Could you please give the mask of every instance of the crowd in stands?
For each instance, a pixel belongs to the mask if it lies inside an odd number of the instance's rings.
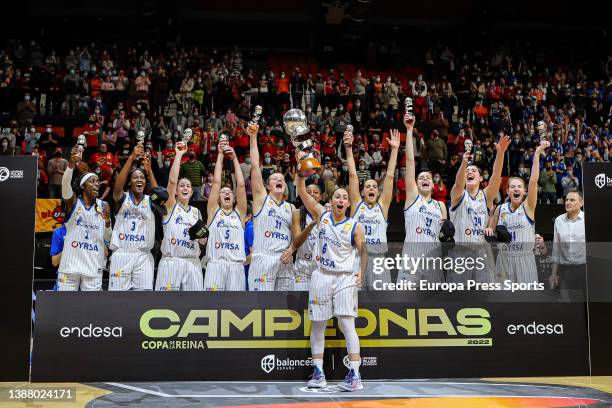
[[[483,169],[483,188],[487,184],[495,153],[494,143],[503,133],[512,136],[504,167],[504,176],[518,176],[528,179],[535,147],[543,137],[552,143],[541,163],[540,196],[543,203],[560,202],[568,190],[581,189],[582,162],[611,160],[612,150],[611,116],[612,98],[612,56],[602,56],[600,66],[588,71],[564,61],[560,54],[554,62],[525,58],[519,51],[500,48],[487,55],[472,55],[440,45],[425,52],[422,65],[408,70],[378,71],[358,64],[329,68],[303,63],[269,64],[264,70],[245,60],[237,47],[225,54],[172,46],[161,50],[93,44],[76,46],[61,54],[34,41],[26,44],[15,41],[0,51],[0,113],[4,119],[1,137],[0,155],[38,155],[39,169],[39,197],[61,197],[61,181],[70,147],[75,145],[79,134],[86,135],[86,162],[103,180],[101,199],[108,199],[117,173],[129,155],[138,131],[145,132],[145,148],[151,157],[157,182],[166,185],[175,144],[187,127],[194,131],[181,172],[192,180],[195,201],[207,201],[220,135],[226,134],[237,153],[249,189],[250,161],[246,128],[255,104],[263,107],[259,141],[264,177],[280,170],[288,183],[287,200],[297,200],[293,180],[296,170],[294,147],[283,129],[282,116],[290,107],[304,110],[323,167],[317,179],[326,197],[338,186],[348,185],[348,172],[341,140],[347,125],[352,124],[355,134],[354,149],[360,181],[373,178],[383,184],[389,151],[387,139],[390,128],[403,130],[404,99],[411,96],[417,121],[414,132],[417,170],[429,169],[435,177],[434,198],[446,202],[468,138],[473,141],[474,163]],[[403,202],[405,195],[403,153],[401,149],[396,177],[395,200]],[[61,125],[68,117],[74,125],[69,129]]]

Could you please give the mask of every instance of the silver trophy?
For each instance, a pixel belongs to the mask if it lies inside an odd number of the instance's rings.
[[[140,130],[142,131],[138,131],[136,135],[136,139],[138,144],[143,145],[145,140],[145,135],[144,131]]]
[[[414,118],[413,109],[413,101],[411,97],[406,97],[405,100],[405,113],[410,115],[410,118]]]
[[[262,113],[262,107],[259,105],[256,106],[252,117],[248,124],[250,126],[254,126],[258,124]]]
[[[547,140],[546,129],[547,131],[547,126],[545,122],[543,121],[539,121],[537,126],[538,132],[540,136],[540,140]]]
[[[77,146],[81,152],[83,152],[85,147],[86,147],[86,137],[84,134],[80,134],[77,139]]]
[[[193,132],[191,128],[186,128],[183,132],[182,135],[181,140],[186,146],[190,141],[192,137],[193,133]]]
[[[305,136],[310,132],[304,112],[298,109],[291,109],[284,114],[283,121],[285,131],[290,137],[292,143],[297,150],[305,153],[301,158],[298,165],[298,174],[302,177],[308,177],[319,172],[321,166],[319,160],[314,156],[313,152],[314,144],[312,140],[309,136]]]
[[[466,152],[472,153],[473,143],[471,139],[465,139],[464,144],[464,148],[465,152]],[[471,165],[472,163],[471,159],[469,162],[468,160],[468,165]]]
[[[353,126],[349,124],[349,125],[346,126],[345,134],[347,132],[348,132],[352,135],[354,130]],[[347,145],[348,147],[348,144]]]

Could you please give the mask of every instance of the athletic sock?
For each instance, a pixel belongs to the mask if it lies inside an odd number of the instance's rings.
[[[323,359],[313,359],[313,363],[323,374]]]
[[[355,372],[356,375],[359,376],[359,369],[361,361],[362,360],[357,361],[353,361],[351,360],[349,364],[351,369]]]

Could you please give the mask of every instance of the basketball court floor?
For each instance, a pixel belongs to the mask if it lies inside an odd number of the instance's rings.
[[[320,408],[378,408],[395,407],[422,408],[444,407],[469,408],[503,408],[602,407],[612,407],[612,377],[559,377],[553,378],[440,379],[432,380],[386,380],[366,381],[364,390],[352,393],[342,392],[332,385],[322,390],[308,390],[302,382],[188,382],[132,383],[44,384],[0,383],[0,388],[33,388],[51,386],[76,387],[76,401],[71,403],[51,402],[46,403],[28,402],[0,402],[0,407],[66,407],[73,408],[82,407],[95,408],[110,407],[252,407],[292,408],[297,407]]]

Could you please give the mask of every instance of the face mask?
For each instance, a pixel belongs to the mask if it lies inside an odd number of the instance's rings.
[[[267,164],[271,163],[271,158],[266,158],[265,157],[264,162]]]
[[[440,182],[440,178],[439,177],[435,177],[434,180],[435,183],[439,183]]]
[[[73,69],[71,69],[70,72],[70,74],[75,74],[75,70]]]
[[[489,178],[489,176],[490,175],[487,174],[483,175],[483,179],[486,180],[490,179]]]
[[[3,148],[7,148],[8,146],[8,142],[2,142],[2,146]]]
[[[164,164],[165,167],[170,167],[171,162],[169,161],[165,161]]]
[[[365,169],[365,165],[360,165],[359,168],[360,170],[364,170]]]
[[[180,116],[178,117],[182,116],[182,112],[177,112],[177,116]]]
[[[403,178],[405,175],[405,170],[401,170],[400,173],[400,174]]]
[[[166,146],[166,148],[171,149],[172,149],[173,145],[170,143],[169,142]]]
[[[342,166],[342,170],[345,171],[349,170],[348,169],[348,167],[346,166]]]
[[[245,158],[245,163],[247,164],[251,164],[251,159],[249,158]]]
[[[100,169],[96,169],[95,172],[98,176],[99,175],[101,174],[101,170]]]
[[[306,111],[308,113],[312,112],[311,111],[311,108],[307,108]]]
[[[152,149],[152,145],[148,144],[146,145],[146,149]]]

